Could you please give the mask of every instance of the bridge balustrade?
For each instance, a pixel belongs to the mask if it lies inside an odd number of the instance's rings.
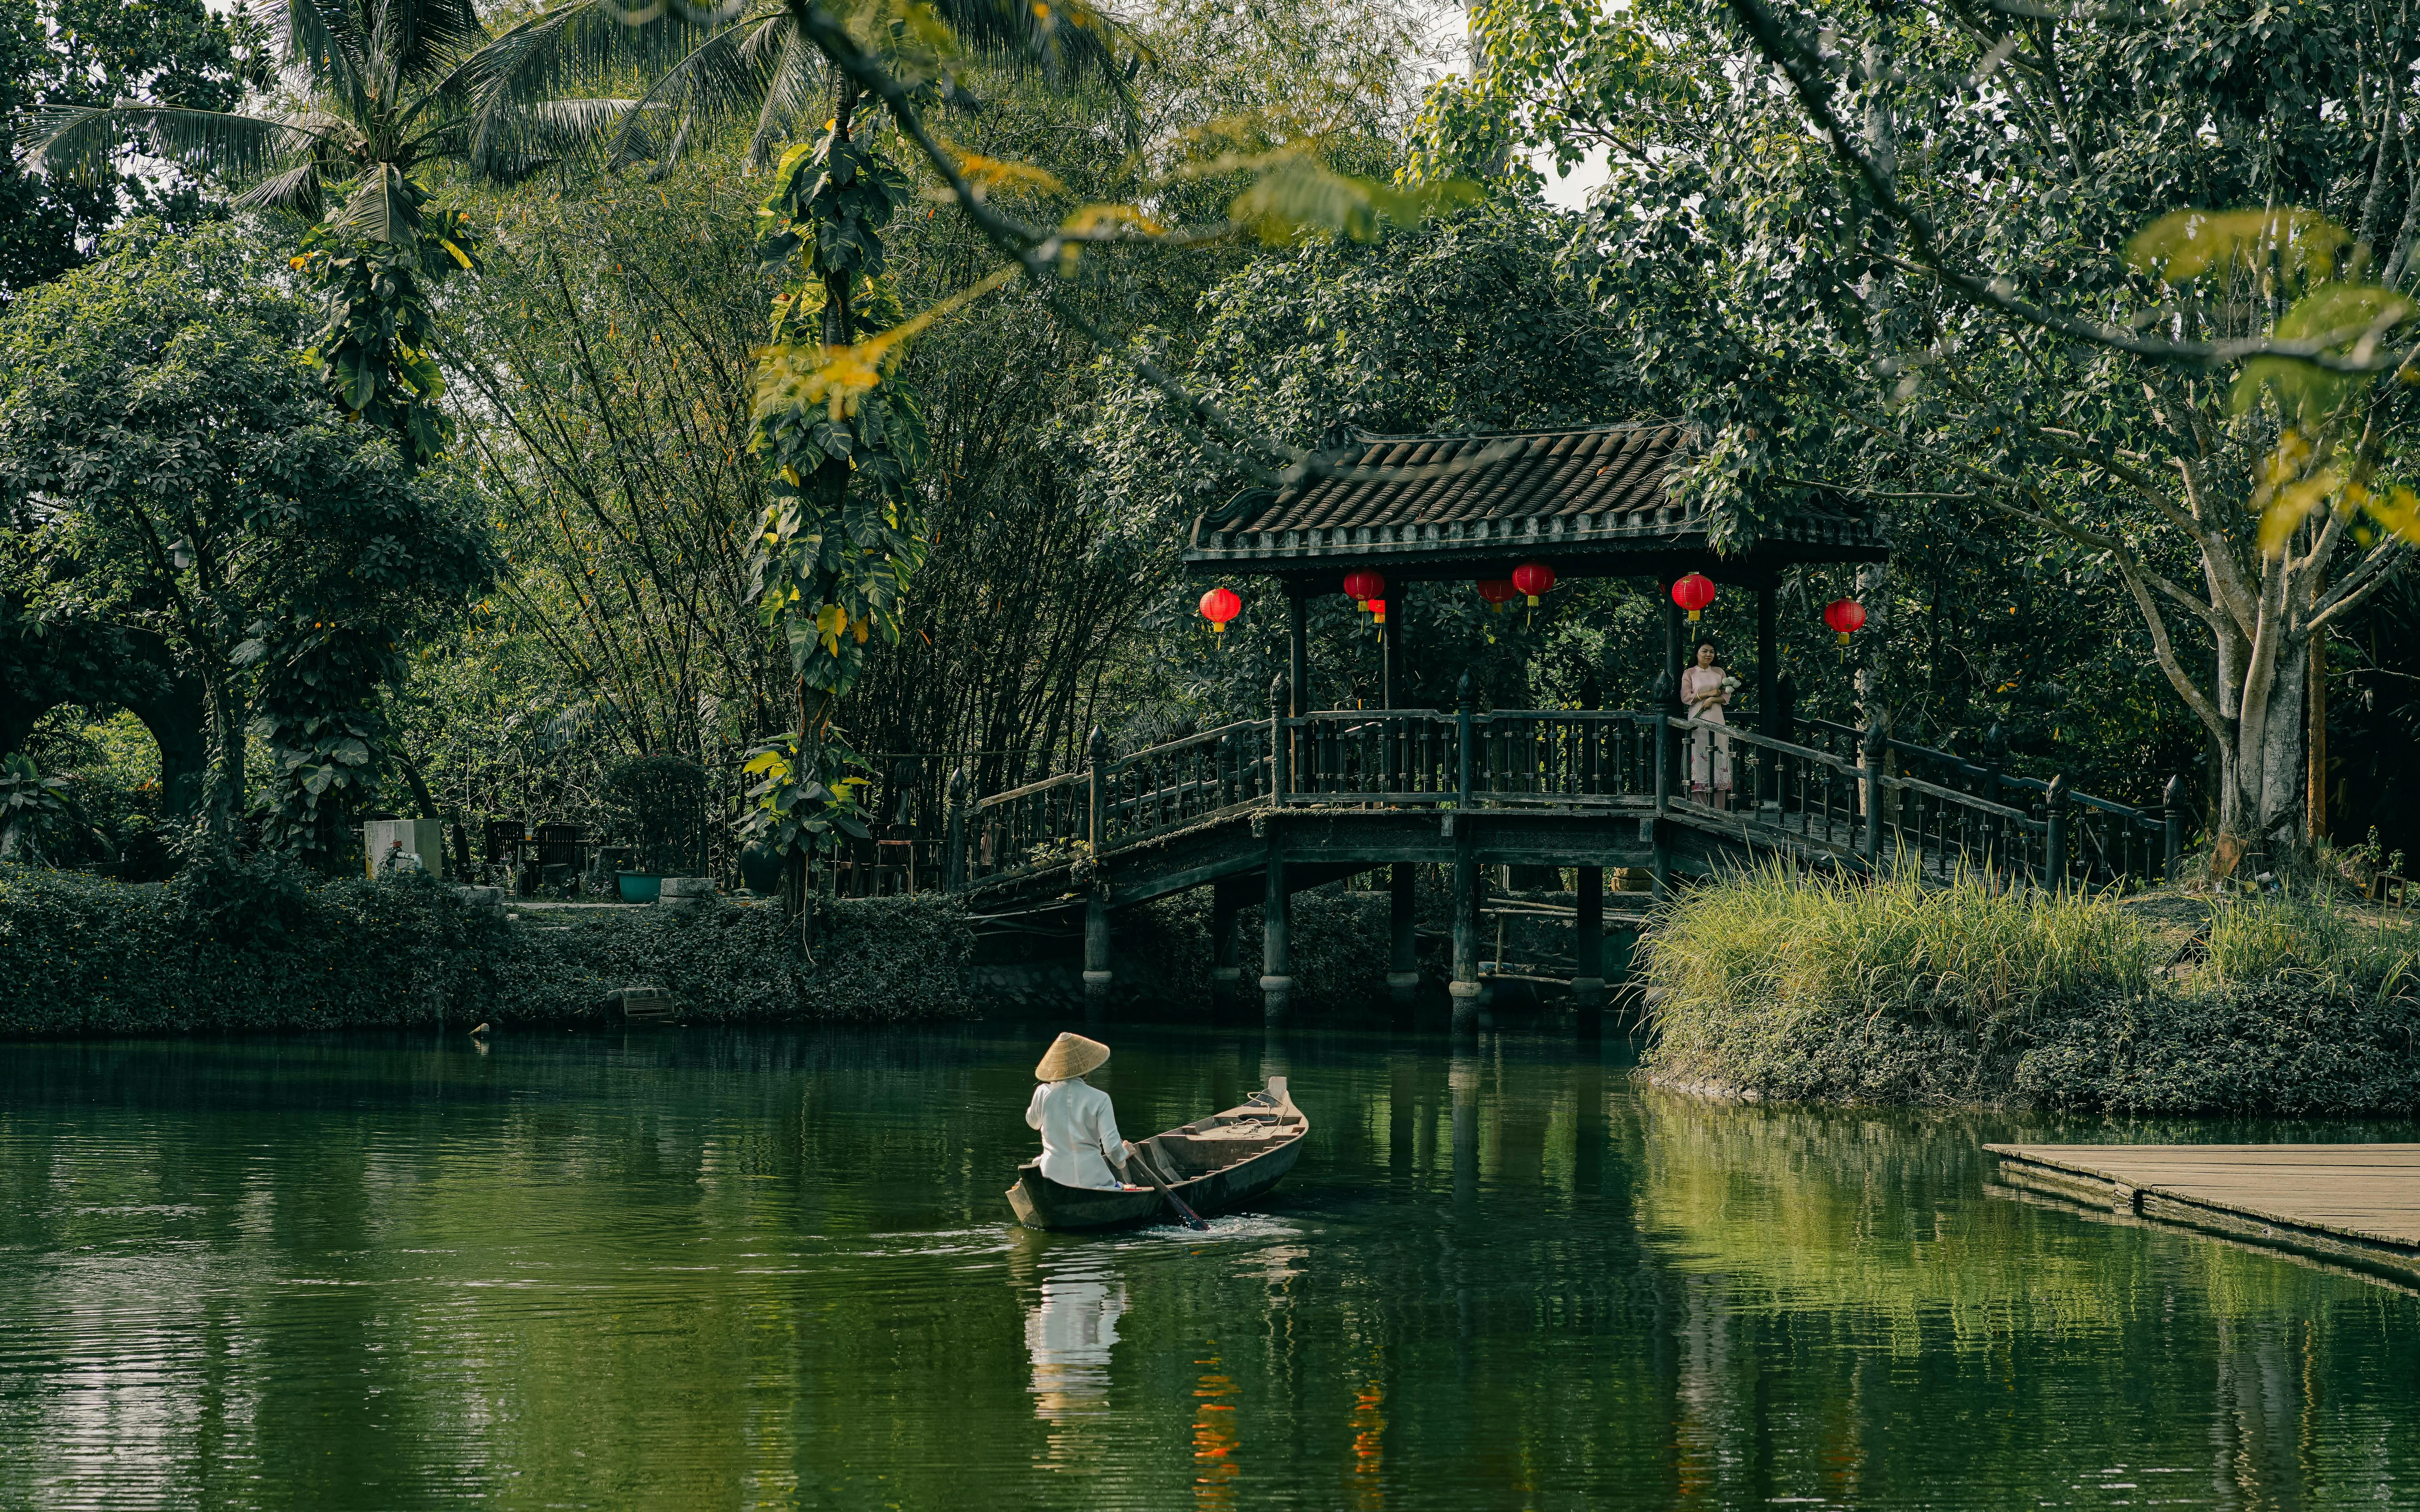
[[[2108,886],[2148,882],[2164,872],[2180,844],[2179,785],[2171,783],[2167,810],[2145,810],[2066,791],[2063,779],[2041,782],[1993,773],[1990,795],[1882,769],[1875,748],[1839,751],[1841,730],[1808,723],[1809,746],[1774,738],[1753,730],[1637,711],[1498,710],[1483,714],[1465,709],[1329,711],[1238,722],[1110,759],[1096,733],[1090,769],[1026,785],[954,810],[948,844],[953,886],[1001,880],[1261,807],[1590,810],[1679,816],[1753,844],[1786,840],[1869,865],[1915,864],[1944,880],[1963,870],[2015,884]],[[1692,737],[1705,730],[1728,746],[1731,785],[1727,795],[1691,790]]]

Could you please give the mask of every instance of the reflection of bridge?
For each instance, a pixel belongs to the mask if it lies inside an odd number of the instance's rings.
[[[1112,911],[1197,887],[1212,887],[1214,965],[1235,980],[1237,911],[1254,902],[1264,906],[1261,992],[1270,1019],[1284,1017],[1291,995],[1288,897],[1297,890],[1384,867],[1392,870],[1390,982],[1401,995],[1413,985],[1413,866],[1448,865],[1453,874],[1452,991],[1457,1023],[1468,1023],[1478,1002],[1481,868],[1501,864],[1578,869],[1575,993],[1586,1006],[1600,1000],[1605,867],[1651,868],[1657,884],[1767,856],[1846,869],[1911,864],[1936,880],[1966,871],[2009,884],[2123,886],[2155,879],[2173,864],[2182,837],[2178,783],[2171,781],[2164,810],[2141,810],[1977,765],[1944,752],[1816,722],[1792,730],[1804,742],[1726,726],[1737,796],[1728,809],[1690,798],[1687,744],[1702,726],[1676,717],[1634,711],[1474,711],[1466,677],[1459,710],[1326,711],[1238,723],[1112,759],[1096,732],[1089,768],[972,800],[954,783],[945,858],[950,885],[985,917],[1082,927],[1088,995],[1108,992]]]

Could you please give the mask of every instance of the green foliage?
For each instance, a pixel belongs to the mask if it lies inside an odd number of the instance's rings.
[[[1995,893],[1972,883],[1934,889],[1903,873],[1874,881],[1798,877],[1774,867],[1708,885],[1677,899],[1641,947],[1645,981],[1656,992],[1650,1068],[1660,1079],[1716,1085],[1785,1099],[1945,1103],[2021,1102],[2125,1113],[2337,1114],[2397,1111],[2420,1089],[2420,927],[2383,923],[2349,905],[2319,900],[2236,899],[2212,903],[2205,933],[2169,939],[2140,903],[2082,894]],[[2208,955],[2189,967],[2165,964],[2199,941]]]
[[[55,838],[76,821],[69,783],[64,778],[43,776],[29,758],[13,753],[0,763],[0,860],[36,866],[45,862]]]
[[[878,630],[885,645],[898,642],[901,601],[926,549],[912,483],[929,458],[928,436],[914,395],[883,374],[894,347],[878,333],[861,349],[851,345],[858,315],[881,316],[878,282],[888,266],[880,232],[909,195],[905,175],[837,124],[812,147],[802,143],[784,157],[765,212],[772,222],[761,254],[768,264],[800,259],[809,277],[775,300],[772,337],[759,354],[751,450],[764,456],[774,474],[751,577],[766,624],[783,639],[798,677],[829,698],[846,694],[861,671],[869,635]],[[808,330],[809,308],[821,311],[823,330]]]
[[[785,856],[802,851],[830,851],[842,836],[863,840],[870,836],[861,795],[872,771],[829,727],[811,742],[812,760],[802,757],[799,734],[791,731],[751,751],[743,771],[758,779],[746,793],[751,805],[740,825],[740,838],[746,841],[763,841]]]
[[[925,895],[830,904],[812,962],[794,950],[795,929],[775,909],[636,910],[554,929],[513,924],[422,875],[374,883],[354,879],[311,887],[270,859],[196,858],[173,885],[124,885],[45,869],[0,866],[0,1034],[134,1034],[230,1029],[310,1029],[495,1023],[607,1024],[601,997],[611,988],[652,982],[682,1000],[689,1022],[905,1021],[966,1012],[960,976],[971,937],[955,905]]]
[[[202,0],[150,0],[136,6],[118,0],[8,0],[0,5],[0,118],[14,122],[23,111],[58,105],[104,105],[125,100],[207,109],[227,109],[260,74],[259,29],[241,14],[214,13]],[[103,232],[129,213],[157,215],[183,224],[209,213],[194,186],[115,170],[81,183],[44,180],[12,159],[0,162],[0,309],[19,293],[85,261]]]
[[[2086,1012],[2042,1024],[2009,1076],[2015,1095],[2050,1106],[2131,1115],[2220,1115],[2300,1116],[2406,1115],[2420,1098],[2420,999],[2408,995],[2352,995],[2283,977],[2180,994],[2113,995]]]
[[[247,727],[268,742],[275,769],[266,801],[280,843],[322,846],[334,811],[360,796],[384,761],[386,730],[375,704],[380,686],[400,676],[399,640],[416,627],[447,613],[486,579],[489,565],[482,530],[444,479],[409,474],[381,437],[331,414],[309,367],[292,349],[302,310],[262,278],[244,232],[230,226],[170,238],[144,222],[113,236],[105,257],[22,300],[0,332],[0,570],[42,631],[29,648],[148,638],[172,649],[180,678],[170,690],[203,704],[194,718],[212,732],[220,815],[241,807]]]
[[[368,237],[334,223],[313,227],[293,263],[323,296],[329,318],[305,357],[315,363],[331,397],[346,415],[392,431],[411,466],[427,467],[452,442],[455,425],[438,406],[444,388],[432,347],[435,330],[428,299],[433,288],[453,271],[480,270],[466,211],[441,209],[430,225],[420,212],[430,195],[408,177],[397,185],[398,225]]]

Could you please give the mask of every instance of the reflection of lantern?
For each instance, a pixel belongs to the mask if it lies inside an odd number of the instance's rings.
[[[1529,562],[1521,564],[1514,569],[1511,580],[1516,590],[1526,595],[1528,607],[1536,607],[1542,594],[1551,591],[1557,580],[1553,569],[1543,563]]]
[[[1517,595],[1519,592],[1510,579],[1490,579],[1479,581],[1476,586],[1480,594],[1489,605],[1492,612],[1500,611],[1502,605]]]
[[[1855,600],[1844,597],[1831,602],[1823,611],[1823,623],[1837,633],[1838,644],[1844,646],[1848,645],[1854,633],[1863,625],[1867,618],[1866,609]]]
[[[1214,632],[1223,632],[1226,623],[1238,615],[1242,607],[1240,597],[1231,590],[1221,587],[1205,592],[1199,603],[1199,610],[1202,616],[1209,620]]]
[[[1373,622],[1378,625],[1384,625],[1386,618],[1387,609],[1386,601],[1374,598],[1368,601],[1367,607],[1373,616]]]
[[[1343,592],[1355,600],[1357,608],[1367,608],[1370,601],[1382,595],[1386,590],[1385,580],[1379,573],[1364,568],[1349,573],[1342,581]]]
[[[1686,610],[1688,620],[1693,623],[1699,621],[1701,611],[1716,597],[1716,585],[1703,575],[1693,572],[1675,582],[1671,590],[1671,596],[1676,605]]]

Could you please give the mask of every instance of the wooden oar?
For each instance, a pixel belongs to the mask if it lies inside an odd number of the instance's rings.
[[[1182,1221],[1194,1230],[1206,1231],[1210,1226],[1179,1197],[1153,1166],[1149,1151],[1139,1146],[1128,1146],[1134,1152],[1129,1164],[1140,1167],[1152,1185],[1156,1187]]]

